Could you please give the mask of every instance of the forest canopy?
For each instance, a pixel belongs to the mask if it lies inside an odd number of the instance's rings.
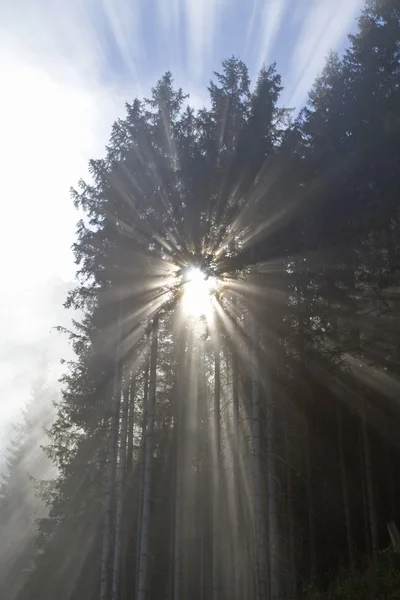
[[[114,122],[104,158],[90,161],[90,182],[81,180],[72,193],[73,203],[84,212],[73,249],[78,270],[77,284],[65,305],[82,313],[68,334],[77,359],[66,364],[57,416],[50,428],[46,451],[58,469],[56,478],[41,487],[48,511],[38,522],[37,546],[21,592],[9,599],[82,600],[235,599],[295,599],[311,593],[346,599],[342,587],[331,584],[341,569],[374,573],[375,585],[360,583],[360,598],[380,599],[400,588],[395,556],[381,553],[390,545],[388,523],[399,523],[399,350],[400,44],[400,7],[397,0],[369,0],[342,58],[332,52],[298,116],[281,104],[282,82],[274,64],[263,67],[252,85],[246,64],[234,56],[224,61],[209,83],[209,106],[195,111],[186,92],[176,87],[169,71],[156,83],[149,98],[136,98],[126,105],[126,116]]]

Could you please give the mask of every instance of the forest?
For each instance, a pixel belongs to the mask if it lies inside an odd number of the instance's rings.
[[[29,438],[29,411],[35,411],[34,400],[27,407],[25,426],[9,452],[8,469],[0,488],[0,532],[1,544],[0,597],[5,600],[363,600],[400,599],[400,361],[400,4],[398,0],[367,0],[342,57],[332,52],[309,94],[307,105],[298,112],[281,104],[282,82],[274,64],[264,66],[252,84],[247,66],[236,55],[226,59],[209,83],[209,106],[194,110],[185,91],[176,88],[170,71],[161,77],[148,97],[126,102],[126,115],[114,123],[104,157],[90,161],[90,181],[81,180],[70,195],[81,214],[73,250],[79,275],[64,305],[74,313],[73,329],[59,329],[68,336],[76,358],[65,363],[61,397],[55,401],[56,413],[41,416],[48,437],[42,444],[52,470],[50,478],[36,472],[27,477],[26,455],[39,443]],[[23,521],[30,532],[29,543],[3,544],[12,523]],[[28,486],[36,499],[23,511]]]

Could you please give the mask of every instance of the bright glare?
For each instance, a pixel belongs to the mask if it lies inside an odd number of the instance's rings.
[[[185,283],[183,285],[183,289],[182,306],[184,311],[187,315],[196,317],[205,316],[209,316],[212,308],[212,294],[216,287],[216,281],[214,277],[208,277],[198,268],[193,267],[188,270]]]

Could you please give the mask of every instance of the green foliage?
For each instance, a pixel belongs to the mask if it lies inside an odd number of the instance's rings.
[[[327,592],[321,593],[313,586],[308,587],[305,591],[305,598],[308,600],[398,600],[400,597],[400,566],[399,557],[391,548],[381,552],[376,563],[371,562],[370,560],[364,561],[365,565],[360,565],[355,572],[349,571],[344,571],[335,579],[330,584]]]

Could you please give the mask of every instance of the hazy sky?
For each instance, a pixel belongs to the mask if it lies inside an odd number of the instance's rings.
[[[3,0],[0,4],[0,62],[1,84],[0,107],[1,223],[0,248],[1,286],[0,307],[0,452],[7,425],[28,397],[30,383],[44,354],[51,364],[57,365],[65,346],[50,329],[67,318],[60,308],[67,286],[75,274],[71,249],[77,217],[69,198],[69,187],[86,174],[88,158],[101,156],[113,119],[123,115],[123,103],[137,94],[145,94],[163,72],[171,69],[178,84],[192,94],[192,102],[197,106],[206,101],[205,87],[213,70],[218,70],[221,59],[234,54],[245,60],[253,77],[261,64],[276,61],[285,89],[283,99],[288,106],[301,106],[316,75],[322,69],[328,49],[341,50],[360,10],[361,0]]]

